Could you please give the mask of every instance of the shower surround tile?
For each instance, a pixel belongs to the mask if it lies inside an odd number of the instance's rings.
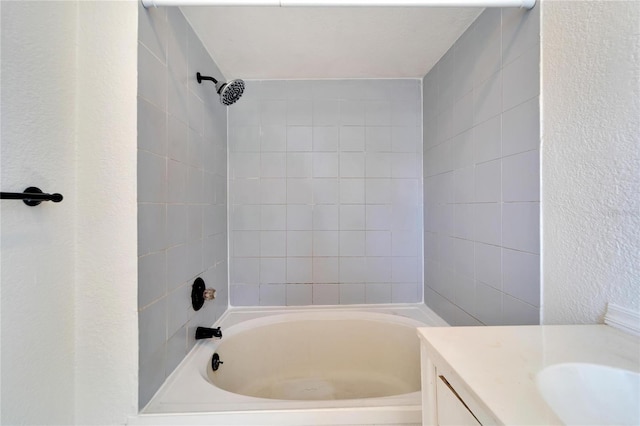
[[[422,196],[420,80],[336,80],[300,81],[247,81],[247,93],[253,92],[249,100],[259,106],[246,105],[230,107],[229,143],[231,179],[230,184],[231,211],[241,215],[232,222],[247,226],[246,207],[261,206],[262,221],[257,235],[242,234],[234,224],[231,233],[232,261],[256,256],[255,246],[259,247],[260,270],[258,298],[243,273],[235,268],[231,272],[231,305],[272,304],[302,305],[306,304],[419,302],[422,297],[422,246],[419,242],[422,231],[421,214]],[[283,291],[277,287],[261,288],[278,283],[285,286]],[[254,127],[260,136],[260,145],[255,142]],[[470,96],[467,109],[473,107]],[[282,234],[267,233],[277,230]]]
[[[539,72],[539,7],[530,11],[494,8],[485,10],[425,77],[423,83],[424,230],[425,303],[452,325],[539,324],[540,273],[539,242],[540,177]]]
[[[195,78],[196,71],[220,77],[221,73],[202,45],[178,8],[160,9],[139,8],[139,17],[138,160],[139,341],[140,356],[139,387],[139,406],[143,407],[194,344],[193,329],[198,325],[209,326],[227,309],[227,193],[227,109],[215,99],[213,86],[198,85]],[[200,275],[210,287],[217,288],[218,296],[215,301],[209,302],[196,314],[190,306],[191,283]],[[235,144],[239,151],[248,151],[260,146],[258,127],[251,128],[252,121],[247,119],[242,128],[242,144]],[[241,229],[259,228],[259,213],[246,209],[235,224]],[[235,197],[242,200],[251,200],[260,193],[259,188],[239,183]],[[259,282],[256,269],[248,259],[242,270],[247,281]],[[250,175],[260,168],[259,158],[253,169],[244,168],[236,172]],[[253,248],[250,244],[238,244],[238,249],[251,254]],[[243,300],[258,300],[248,290]]]

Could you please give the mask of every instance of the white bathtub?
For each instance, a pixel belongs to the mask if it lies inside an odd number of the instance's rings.
[[[421,413],[419,343],[415,328],[427,325],[447,325],[424,305],[389,305],[385,306],[283,308],[237,308],[229,310],[215,325],[222,327],[223,339],[200,341],[171,375],[139,415],[131,419],[130,424],[218,424],[253,425],[396,424],[420,424]],[[215,352],[223,363],[216,372],[212,370],[211,360]]]

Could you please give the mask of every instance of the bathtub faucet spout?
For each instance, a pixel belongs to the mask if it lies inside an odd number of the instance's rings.
[[[218,338],[222,338],[222,333],[220,329],[220,327],[215,328],[197,327],[196,330],[195,335],[195,339],[197,340],[211,338],[215,337]]]

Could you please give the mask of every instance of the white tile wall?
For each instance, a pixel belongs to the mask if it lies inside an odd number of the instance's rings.
[[[452,325],[538,324],[539,320],[540,292],[539,225],[540,184],[539,163],[539,7],[528,12],[514,9],[487,9],[428,74],[423,80],[424,164],[424,248],[425,302]]]
[[[140,6],[139,15],[138,172],[139,336],[139,405],[143,406],[182,359],[194,343],[194,326],[210,326],[227,308],[228,290],[227,275],[226,213],[227,151],[226,108],[219,103],[212,87],[204,87],[195,82],[196,71],[221,76],[219,70],[177,8],[144,9]],[[217,300],[207,303],[197,314],[191,307],[190,294],[192,281],[200,275],[209,286],[218,289]],[[260,206],[246,205],[231,215],[235,225],[248,232],[260,229]],[[258,283],[260,258],[237,258],[233,266],[243,281]],[[249,152],[259,146],[259,129],[246,126],[234,145]],[[251,199],[260,189],[240,185],[235,195],[240,199]],[[251,253],[251,244],[237,248]],[[250,174],[255,170],[247,167],[240,172]]]
[[[230,229],[233,265],[243,265],[231,269],[231,303],[237,305],[285,305],[416,302],[422,299],[422,243],[421,208],[422,204],[421,141],[421,97],[419,80],[249,81],[240,107],[229,109],[230,188],[231,212]]]

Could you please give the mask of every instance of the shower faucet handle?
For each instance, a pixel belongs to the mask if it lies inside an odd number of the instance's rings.
[[[212,288],[206,288],[205,282],[202,278],[198,277],[194,282],[192,286],[191,298],[192,302],[192,306],[195,311],[197,311],[203,307],[205,300],[214,300],[215,298],[216,290]]]
[[[212,288],[208,288],[204,290],[203,295],[204,299],[207,300],[214,300],[216,296],[216,290]]]

